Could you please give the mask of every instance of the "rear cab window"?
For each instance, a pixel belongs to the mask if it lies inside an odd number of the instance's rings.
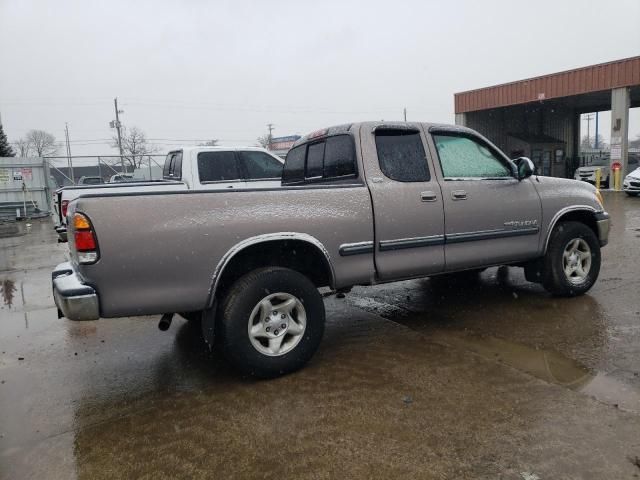
[[[293,148],[287,155],[283,175],[283,185],[318,183],[342,183],[356,179],[358,174],[355,145],[352,135],[348,134],[339,134],[311,141]]]
[[[170,152],[167,156],[164,166],[163,171],[163,178],[170,180],[181,180],[182,166],[182,151],[175,152]]]

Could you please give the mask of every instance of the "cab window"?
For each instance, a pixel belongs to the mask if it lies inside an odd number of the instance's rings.
[[[283,176],[283,184],[310,183],[325,182],[331,180],[339,181],[355,177],[357,173],[355,147],[353,139],[350,135],[341,134],[329,137],[312,143],[301,145],[289,151],[286,158]]]
[[[512,172],[500,158],[486,145],[475,139],[453,134],[435,134],[433,138],[436,146],[444,178],[503,178],[512,177]]]
[[[238,152],[244,168],[246,180],[275,179],[281,178],[283,166],[282,162],[268,154],[260,151],[241,151]]]
[[[424,148],[419,132],[401,129],[381,129],[375,131],[375,140],[379,164],[380,168],[384,175],[393,180],[401,182],[422,182],[429,181],[430,177]]]

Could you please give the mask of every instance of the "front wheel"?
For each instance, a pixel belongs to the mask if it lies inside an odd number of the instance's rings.
[[[295,371],[307,363],[318,348],[324,332],[325,313],[323,300],[315,285],[304,275],[291,269],[275,267],[257,269],[243,276],[230,288],[222,302],[220,326],[221,342],[225,356],[239,370],[257,377],[270,378]]]
[[[543,285],[546,290],[553,294],[561,296],[577,296],[586,293],[593,285],[597,279],[599,274],[601,258],[599,241],[594,232],[584,223],[569,221],[560,223],[552,231],[547,251],[543,261]]]

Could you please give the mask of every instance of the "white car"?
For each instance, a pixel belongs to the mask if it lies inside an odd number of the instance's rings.
[[[630,173],[624,178],[623,185],[623,189],[628,195],[633,196],[637,196],[640,192],[640,168],[636,168],[635,170]]]
[[[121,183],[130,182],[134,181],[134,178],[132,174],[116,174],[111,176],[108,183]]]
[[[601,188],[609,188],[610,182],[610,163],[608,158],[600,158],[593,161],[592,165],[577,168],[574,174],[574,179],[584,181],[595,185],[596,179],[596,170],[600,169],[601,172],[600,183]]]
[[[597,169],[601,169],[601,177],[600,184],[601,188],[613,188],[613,178],[610,174],[610,162],[608,158],[601,158],[593,161],[593,163],[588,166],[579,167],[575,172],[574,179],[588,182],[595,185],[595,173]],[[630,155],[628,159],[627,171],[636,171],[639,166],[638,157]]]

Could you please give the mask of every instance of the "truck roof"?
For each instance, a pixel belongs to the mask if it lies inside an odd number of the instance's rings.
[[[183,153],[195,153],[215,151],[259,151],[264,152],[277,157],[274,153],[269,151],[265,148],[253,146],[185,146],[185,147],[174,149],[169,152],[183,151]]]
[[[292,147],[292,148],[318,138],[344,133],[356,133],[361,126],[367,127],[373,130],[377,128],[415,128],[421,124],[427,130],[433,128],[437,128],[441,130],[447,130],[474,133],[472,130],[462,126],[449,124],[424,122],[383,121],[369,121],[365,122],[357,122],[332,126],[314,131],[300,138]]]

